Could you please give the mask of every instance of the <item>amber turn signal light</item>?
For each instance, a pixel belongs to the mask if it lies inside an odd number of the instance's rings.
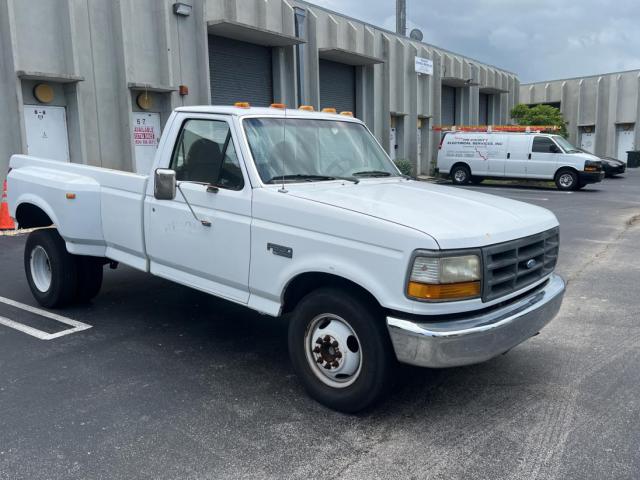
[[[250,103],[248,102],[235,102],[234,105],[235,107],[240,108],[250,108]]]
[[[409,282],[407,289],[407,294],[412,298],[428,300],[457,300],[478,297],[480,294],[480,281],[472,281],[466,282],[447,284],[427,284],[416,282]]]

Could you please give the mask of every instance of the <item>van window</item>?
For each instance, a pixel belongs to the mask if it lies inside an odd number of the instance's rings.
[[[549,137],[544,137],[536,136],[533,141],[532,148],[532,152],[537,153],[553,153],[551,147],[556,145]]]

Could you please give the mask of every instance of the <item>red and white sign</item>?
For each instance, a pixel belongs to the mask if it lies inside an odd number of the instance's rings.
[[[133,112],[132,134],[135,148],[135,169],[136,173],[145,174],[149,174],[151,169],[161,133],[160,128],[160,113],[137,112]]]

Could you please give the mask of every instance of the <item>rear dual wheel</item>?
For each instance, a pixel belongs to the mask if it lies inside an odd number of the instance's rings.
[[[24,265],[28,283],[33,295],[40,305],[49,308],[63,307],[75,302],[87,302],[97,295],[101,287],[103,270],[103,259],[96,257],[80,256],[72,255],[67,251],[64,240],[55,229],[42,229],[30,233],[26,242],[24,256]]]

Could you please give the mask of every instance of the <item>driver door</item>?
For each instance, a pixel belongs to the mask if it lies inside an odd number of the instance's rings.
[[[248,288],[251,206],[251,191],[240,155],[233,125],[229,117],[195,114],[175,119],[178,130],[169,168],[175,170],[178,184],[199,219],[195,219],[179,190],[173,200],[158,200],[153,197],[153,187],[148,191],[145,203],[145,230],[146,244],[152,273],[203,291],[244,303],[248,301],[249,293]],[[199,220],[210,221],[210,226],[203,225]],[[217,192],[207,188],[215,184]]]

